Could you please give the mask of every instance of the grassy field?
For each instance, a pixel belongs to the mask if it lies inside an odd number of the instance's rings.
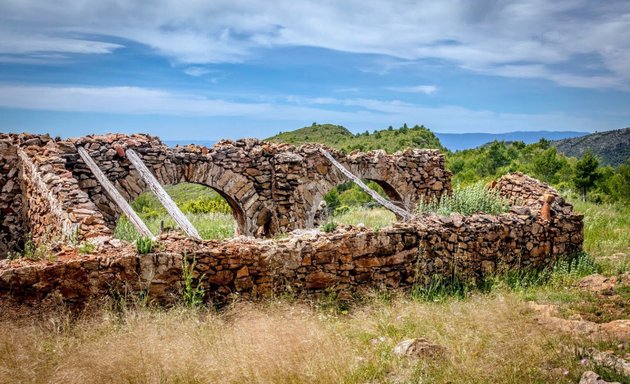
[[[547,283],[517,284],[499,280],[486,292],[473,291],[460,295],[369,292],[349,305],[329,294],[316,298],[275,297],[260,303],[237,302],[225,309],[179,307],[168,309],[153,307],[139,301],[123,304],[111,301],[77,317],[63,310],[38,317],[10,318],[0,313],[0,383],[374,383],[577,383],[582,372],[588,369],[597,371],[607,379],[629,383],[627,379],[581,360],[575,348],[593,346],[603,349],[619,349],[616,343],[609,339],[587,340],[545,330],[538,325],[527,301],[556,304],[564,316],[579,315],[592,321],[607,321],[629,317],[630,288],[624,288],[618,302],[575,288],[574,283],[581,275],[600,270],[609,275],[629,272],[630,238],[630,213],[628,207],[577,202],[576,209],[585,214],[585,250],[593,256],[597,264],[571,272],[559,269]],[[403,339],[424,337],[446,348],[445,357],[436,359],[399,358],[393,352],[394,346]],[[382,228],[396,219],[383,209],[360,208],[348,211],[334,218],[337,223]],[[228,226],[229,216],[218,220]],[[230,236],[227,228],[217,236]],[[206,232],[196,223],[206,237],[216,236]]]

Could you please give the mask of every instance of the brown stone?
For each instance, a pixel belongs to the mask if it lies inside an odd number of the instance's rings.
[[[400,357],[406,356],[407,357],[428,358],[435,359],[443,357],[445,355],[446,349],[442,346],[433,343],[423,338],[419,338],[415,339],[410,339],[402,341],[395,346],[393,353]]]
[[[305,280],[307,289],[320,289],[329,287],[333,285],[338,281],[338,277],[334,274],[322,272],[316,272],[307,275]]]
[[[217,285],[225,285],[231,282],[233,278],[233,275],[231,271],[227,270],[222,270],[224,271],[219,271],[214,274],[211,274],[207,275],[207,279],[209,283]]]
[[[245,266],[241,268],[236,272],[236,278],[238,279],[244,277],[249,276],[249,270],[247,266]]]

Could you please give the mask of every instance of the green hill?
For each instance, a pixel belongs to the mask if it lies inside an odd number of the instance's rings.
[[[354,134],[343,126],[328,124],[312,124],[314,125],[288,132],[283,132],[265,140],[275,142],[282,142],[297,145],[305,143],[321,143],[337,149],[349,152],[353,150],[370,151],[368,150],[382,149],[389,153],[393,153],[408,148],[432,148],[446,151],[436,136],[429,130],[423,126],[416,126],[409,128],[406,124],[402,127],[395,129],[391,126],[387,129]]]
[[[614,166],[618,166],[624,163],[630,156],[630,128],[622,129],[600,132],[578,137],[565,139],[552,142],[552,144],[558,148],[558,152],[575,157],[581,157],[588,149],[601,159],[602,164]]]

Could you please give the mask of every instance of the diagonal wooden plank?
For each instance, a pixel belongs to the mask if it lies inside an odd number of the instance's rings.
[[[405,220],[409,220],[413,218],[413,214],[397,206],[377,193],[366,185],[362,180],[354,175],[333,157],[329,152],[322,148],[320,148],[320,152],[343,174],[356,184],[367,193],[376,201],[384,207]]]
[[[154,236],[146,225],[120,193],[101,170],[84,147],[79,146],[77,149],[80,156],[110,197],[118,206],[124,214],[128,217],[130,221],[141,235],[147,237],[154,238]]]
[[[177,206],[153,174],[144,163],[133,149],[127,149],[126,152],[127,157],[134,166],[142,178],[165,208],[169,214],[183,231],[189,236],[198,239],[202,239],[195,228]]]

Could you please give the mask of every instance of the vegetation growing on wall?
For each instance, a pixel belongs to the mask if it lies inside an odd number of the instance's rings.
[[[434,212],[440,215],[449,215],[452,213],[458,213],[464,215],[469,215],[477,213],[496,214],[507,212],[509,208],[509,203],[496,192],[488,189],[483,183],[476,183],[468,186],[461,186],[454,188],[452,194],[443,196],[440,200],[427,202],[420,202],[417,208],[418,213]]]

